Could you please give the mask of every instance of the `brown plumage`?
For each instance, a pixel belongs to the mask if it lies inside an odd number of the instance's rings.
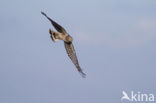
[[[76,67],[78,71],[79,71],[83,78],[84,77],[86,76],[85,72],[84,74],[80,66],[79,65],[79,64],[76,54],[74,47],[72,43],[73,40],[71,36],[67,33],[65,29],[50,18],[43,12],[41,12],[51,23],[54,27],[59,33],[52,31],[54,30],[49,29],[49,32],[51,36],[51,39],[55,42],[58,40],[62,40],[64,41],[64,45],[67,53],[69,57],[72,61]]]

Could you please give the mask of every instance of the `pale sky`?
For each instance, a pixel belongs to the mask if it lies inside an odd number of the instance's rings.
[[[0,3],[0,77],[0,103],[121,103],[122,90],[128,92],[132,91],[144,93],[152,93],[156,95],[156,85],[155,81],[156,75],[156,14],[156,0],[76,0],[32,0],[1,0]],[[69,34],[74,38],[74,44],[79,61],[79,64],[87,75],[85,79],[81,77],[72,63],[66,54],[63,42],[61,41],[54,43],[51,40],[48,32],[49,28],[54,29],[50,23],[39,11],[44,11],[47,15],[64,27]]]

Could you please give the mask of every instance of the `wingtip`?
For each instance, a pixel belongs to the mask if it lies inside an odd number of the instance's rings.
[[[45,16],[47,15],[42,11],[41,10],[41,14]]]
[[[84,78],[86,78],[86,74],[82,71],[79,71],[80,75]]]
[[[41,15],[42,14],[45,12],[41,11]]]

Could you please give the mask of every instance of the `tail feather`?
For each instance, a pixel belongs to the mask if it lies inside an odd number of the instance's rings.
[[[49,32],[51,36],[52,41],[55,42],[59,40],[57,39],[56,38],[56,34],[53,30],[49,29]]]

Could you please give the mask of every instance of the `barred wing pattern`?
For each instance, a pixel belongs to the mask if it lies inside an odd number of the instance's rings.
[[[62,33],[66,33],[66,30],[60,25],[47,16],[44,12],[41,12],[51,23],[58,32]]]
[[[85,77],[86,76],[85,72],[84,74],[81,68],[80,68],[76,54],[76,52],[75,52],[73,44],[71,43],[64,42],[64,45],[67,53],[70,58],[80,73],[81,73],[82,77]]]

